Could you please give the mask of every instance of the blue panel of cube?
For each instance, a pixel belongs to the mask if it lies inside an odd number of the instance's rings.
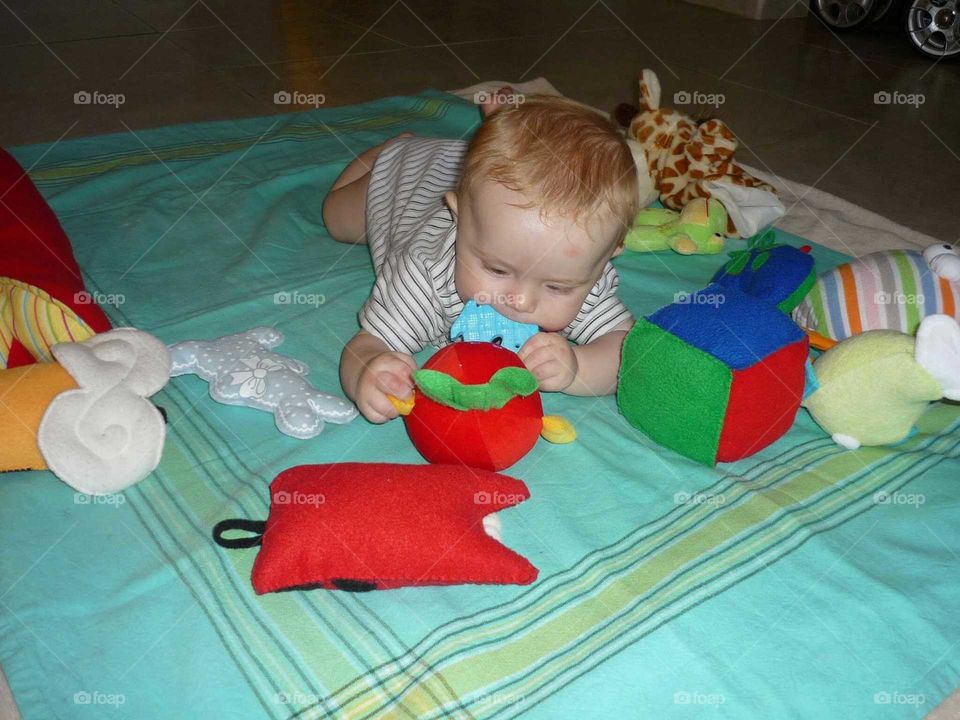
[[[658,310],[647,318],[650,322],[675,335],[689,344],[710,354],[735,370],[746,369],[771,353],[803,338],[804,334],[788,316],[780,312],[768,300],[750,296],[733,287],[726,287],[714,283],[699,291],[678,297],[674,303]]]

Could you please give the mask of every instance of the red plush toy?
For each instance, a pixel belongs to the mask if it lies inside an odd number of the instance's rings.
[[[359,591],[414,586],[472,583],[530,584],[539,573],[526,559],[485,533],[483,517],[527,500],[530,494],[522,481],[491,472],[454,465],[406,465],[383,463],[347,463],[297,466],[280,473],[271,484],[271,509],[267,522],[238,519],[220,521],[213,531],[214,541],[227,548],[262,546],[252,569],[252,584],[257,593],[321,588]],[[223,534],[234,529],[258,533],[252,537],[225,538]]]
[[[58,220],[23,169],[11,155],[0,149],[0,367],[15,367],[39,361],[51,362],[53,358],[49,351],[53,344],[86,340],[94,335],[111,329],[111,324],[86,290],[68,238],[61,227]]]
[[[405,419],[407,431],[414,445],[427,460],[434,463],[459,463],[491,470],[502,470],[514,464],[530,450],[540,436],[552,442],[569,442],[576,436],[571,425],[558,416],[544,416],[536,379],[526,368],[517,354],[496,344],[485,342],[457,342],[440,349],[414,376],[416,387],[413,399],[394,402]]]

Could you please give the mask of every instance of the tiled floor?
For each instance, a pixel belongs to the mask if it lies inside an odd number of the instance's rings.
[[[870,31],[837,37],[811,18],[756,22],[672,0],[484,0],[475,3],[450,0],[169,0],[0,0],[0,144],[8,146],[175,123],[289,112],[290,107],[273,102],[278,90],[323,94],[327,105],[342,105],[428,87],[455,88],[484,79],[524,80],[544,75],[566,94],[605,109],[634,99],[638,70],[649,66],[659,74],[668,104],[676,91],[723,97],[719,107],[686,108],[695,115],[722,117],[741,138],[740,157],[747,162],[834,193],[939,238],[956,242],[960,177],[960,65],[933,64],[912,53],[893,18]],[[875,104],[874,94],[881,90],[925,96],[921,106]],[[121,106],[75,104],[76,92],[123,93]]]
[[[721,116],[742,139],[740,157],[747,162],[834,193],[944,240],[956,241],[957,192],[960,187],[960,70],[947,62],[934,65],[911,51],[893,18],[865,32],[837,37],[812,18],[757,22],[672,0],[573,0],[545,3],[534,0],[369,0],[354,3],[326,0],[80,0],[67,3],[0,0],[0,144],[14,145],[173,123],[266,114],[290,110],[273,102],[276,90],[322,93],[327,105],[341,105],[427,87],[452,88],[495,77],[514,81],[544,75],[566,94],[606,109],[634,99],[636,75],[643,66],[653,67],[661,79],[666,103],[679,91],[723,97],[719,108],[686,108],[696,114]],[[80,91],[124,94],[123,105],[77,105],[73,96]],[[922,106],[875,104],[874,93],[884,91],[924,95]]]

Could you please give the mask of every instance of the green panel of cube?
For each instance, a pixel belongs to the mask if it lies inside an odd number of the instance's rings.
[[[688,344],[645,319],[639,319],[624,341],[617,399],[621,412],[628,421],[655,441],[695,460],[710,465],[714,464],[727,407],[732,380],[731,371],[723,362]]]

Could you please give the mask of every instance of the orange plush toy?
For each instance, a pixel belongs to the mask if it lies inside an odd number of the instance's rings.
[[[159,391],[170,377],[170,359],[166,346],[155,337],[132,328],[121,328],[93,336],[82,343],[58,343],[50,349],[55,360],[0,370],[0,437],[4,438],[0,456],[0,472],[49,469],[63,481],[81,492],[92,494],[114,493],[142,479],[158,465],[165,438],[165,424],[162,414],[147,398]]]
[[[0,471],[48,469],[73,488],[86,493],[114,493],[143,478],[157,466],[165,437],[165,425],[160,412],[146,399],[162,388],[170,375],[170,357],[165,345],[155,338],[131,327],[111,330],[111,324],[84,285],[68,239],[56,217],[17,161],[0,149],[0,392]]]

